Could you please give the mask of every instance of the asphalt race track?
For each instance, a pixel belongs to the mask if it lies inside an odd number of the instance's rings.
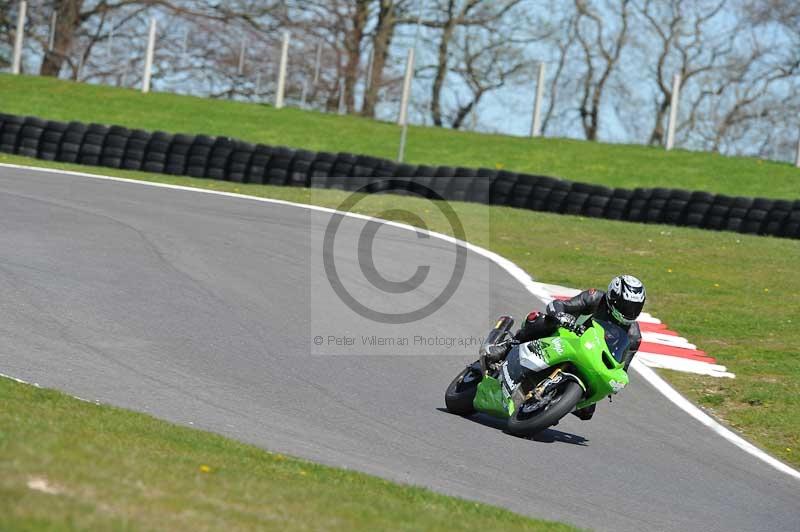
[[[331,290],[318,250],[331,214],[292,206],[30,170],[0,168],[0,372],[85,398],[134,409],[286,453],[502,506],[523,513],[600,530],[800,531],[800,484],[722,439],[674,406],[633,372],[631,385],[611,404],[601,402],[594,420],[585,423],[572,416],[532,441],[504,435],[489,418],[464,419],[444,412],[443,390],[462,366],[475,358],[476,348],[414,346],[364,347],[361,336],[382,335],[467,338],[485,334],[495,316],[508,311],[517,317],[538,306],[512,276],[470,251],[461,283],[442,308],[416,323],[401,325],[373,323],[349,310]],[[409,278],[420,264],[433,265],[422,287],[401,296],[390,306],[411,309],[425,305],[448,280],[456,252],[452,244],[395,227],[376,227],[372,253],[377,271],[392,282]],[[336,268],[342,283],[357,301],[387,306],[348,249],[364,249],[359,239],[366,221],[348,218],[336,235]],[[329,344],[328,337],[356,337],[356,346]]]

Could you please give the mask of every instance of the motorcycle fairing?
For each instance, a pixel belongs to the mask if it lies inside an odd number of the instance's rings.
[[[503,387],[499,380],[486,374],[478,385],[475,397],[473,400],[473,406],[477,410],[499,418],[508,418],[513,412],[513,404],[504,392]]]

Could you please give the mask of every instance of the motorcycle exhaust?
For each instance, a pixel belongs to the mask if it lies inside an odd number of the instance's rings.
[[[487,336],[486,340],[484,341],[484,345],[494,345],[506,332],[510,330],[514,323],[514,319],[509,316],[501,316],[497,321],[494,327]]]

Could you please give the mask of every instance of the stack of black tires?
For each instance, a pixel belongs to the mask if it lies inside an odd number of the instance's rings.
[[[800,239],[800,199],[794,201],[759,198],[733,197],[705,192],[661,188],[629,190],[498,170],[407,165],[373,157],[346,153],[328,153],[252,144],[227,137],[195,136],[74,122],[66,123],[0,113],[0,151],[53,161],[260,184],[337,189],[372,193],[388,191],[399,194],[413,194],[435,199],[475,202],[549,212],[643,223],[664,224]]]

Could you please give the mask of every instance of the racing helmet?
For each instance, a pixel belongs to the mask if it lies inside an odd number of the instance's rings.
[[[608,287],[606,295],[606,301],[609,312],[615,321],[623,325],[630,325],[634,322],[641,312],[645,302],[646,296],[645,288],[642,282],[636,277],[629,275],[620,275],[612,279]]]

